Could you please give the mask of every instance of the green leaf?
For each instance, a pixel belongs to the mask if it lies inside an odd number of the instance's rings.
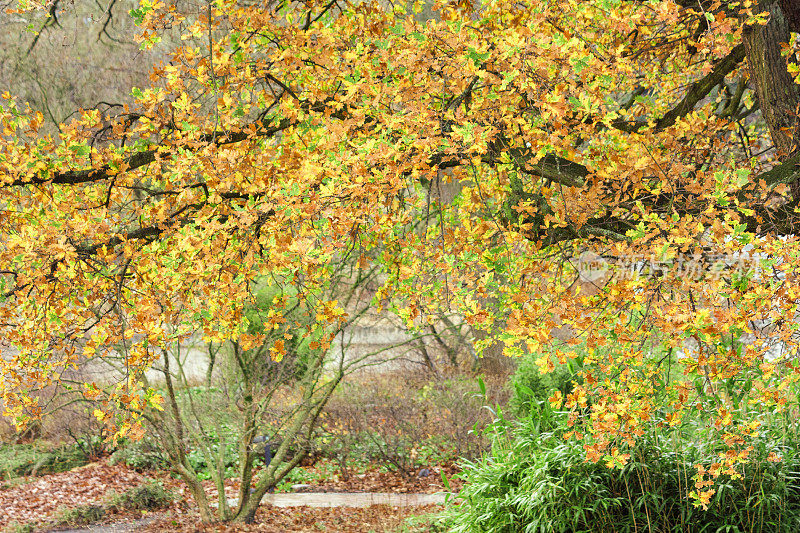
[[[441,473],[440,471],[443,484],[446,490],[450,491],[450,485],[449,480],[444,471],[442,469]]]
[[[470,49],[467,53],[468,57],[473,60],[474,64],[477,66],[481,65],[484,62],[489,58],[490,54],[488,51],[481,53],[474,49]]]

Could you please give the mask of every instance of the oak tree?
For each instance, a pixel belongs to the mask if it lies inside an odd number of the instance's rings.
[[[385,282],[374,303],[394,302],[406,320],[420,322],[440,310],[457,309],[482,336],[477,349],[501,339],[508,355],[537,351],[543,371],[570,357],[569,346],[581,342],[589,349],[582,384],[561,400],[572,412],[573,437],[584,441],[588,459],[623,465],[630,449],[649,426],[678,427],[691,416],[704,420],[731,449],[711,474],[735,472],[758,433],[758,412],[788,410],[800,369],[795,361],[799,245],[795,232],[800,191],[797,64],[800,5],[791,1],[608,0],[379,2],[214,0],[200,3],[143,0],[133,12],[143,48],[157,46],[165,32],[180,32],[181,44],[151,70],[151,86],[132,88],[130,103],[114,114],[87,109],[53,136],[40,132],[43,116],[5,93],[0,114],[0,260],[4,297],[0,307],[0,333],[15,349],[3,352],[1,386],[6,413],[22,425],[38,414],[35,391],[84,358],[101,356],[124,342],[129,379],[109,389],[87,384],[85,394],[103,403],[119,434],[140,431],[136,412],[160,399],[139,386],[141,372],[185,332],[170,326],[191,321],[212,341],[231,340],[253,347],[261,338],[248,332],[244,310],[252,300],[251,282],[267,274],[324,288],[329,265],[346,256],[381,267]],[[321,302],[315,319],[323,326],[336,324],[344,311],[336,301]],[[708,502],[712,489],[700,478],[694,495],[700,504]],[[447,186],[458,193],[444,201]],[[17,9],[37,7],[29,0]]]

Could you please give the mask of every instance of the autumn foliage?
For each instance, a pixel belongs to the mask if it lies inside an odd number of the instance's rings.
[[[0,261],[4,298],[0,304],[0,335],[5,341],[0,382],[6,413],[21,426],[41,413],[34,393],[85,359],[124,352],[129,378],[110,388],[88,382],[83,393],[98,402],[98,414],[121,434],[141,432],[137,412],[160,407],[160,396],[139,387],[139,377],[164,348],[200,326],[208,340],[237,339],[245,348],[261,341],[249,333],[243,311],[252,300],[252,281],[266,277],[290,280],[311,293],[326,286],[332,266],[344,260],[381,267],[385,282],[373,303],[393,307],[411,324],[422,324],[439,310],[458,310],[474,328],[490,334],[476,348],[501,340],[507,355],[538,352],[543,371],[566,361],[577,343],[587,348],[583,384],[555,402],[571,410],[572,437],[584,441],[587,459],[622,466],[637,438],[653,427],[678,428],[691,417],[703,420],[730,448],[707,478],[736,470],[759,432],[760,416],[798,407],[793,387],[800,375],[795,359],[800,243],[794,234],[800,177],[796,167],[797,45],[798,16],[791,2],[720,2],[612,0],[504,1],[415,3],[217,0],[195,4],[145,0],[131,13],[139,25],[142,47],[158,47],[163,35],[180,35],[180,45],[151,70],[152,85],[133,89],[125,107],[85,110],[56,134],[42,130],[43,117],[6,92],[0,105]],[[346,312],[336,301],[320,301],[316,318],[320,328],[335,327]],[[602,274],[587,277],[580,260],[590,251]],[[698,481],[697,501],[709,501],[705,478]]]

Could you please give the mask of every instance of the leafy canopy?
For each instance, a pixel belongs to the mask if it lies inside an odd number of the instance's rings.
[[[42,116],[5,93],[0,109],[0,260],[4,298],[0,306],[0,334],[13,348],[3,351],[1,386],[6,412],[21,425],[40,413],[34,393],[83,359],[124,348],[130,379],[109,390],[89,383],[85,395],[105,402],[102,412],[118,413],[118,432],[138,431],[136,412],[159,398],[138,388],[138,375],[158,357],[158,347],[178,340],[199,323],[209,340],[237,339],[246,347],[259,343],[243,311],[253,302],[252,281],[274,275],[313,292],[327,283],[331,265],[348,257],[382,266],[385,282],[374,303],[394,302],[407,321],[419,323],[440,309],[458,309],[472,326],[503,342],[508,355],[540,350],[543,370],[570,357],[570,344],[585,343],[584,379],[564,400],[589,459],[625,464],[626,450],[652,423],[678,427],[687,416],[704,416],[732,448],[718,468],[731,469],[747,456],[746,440],[757,435],[760,412],[786,409],[798,370],[791,358],[798,293],[794,281],[800,249],[792,230],[797,215],[786,185],[796,180],[791,154],[762,150],[771,145],[743,67],[743,31],[757,31],[770,17],[748,3],[716,2],[704,9],[690,1],[580,0],[409,3],[217,0],[199,5],[145,0],[131,14],[140,26],[142,47],[158,47],[174,36],[178,45],[151,71],[152,86],[131,89],[131,99],[119,113],[85,110],[56,134],[44,132]],[[346,311],[335,301],[321,301],[316,319],[322,327],[339,321]],[[576,260],[590,250],[601,263],[602,275],[587,282]],[[776,357],[765,356],[778,339],[785,349]],[[756,341],[744,349],[738,340],[748,335]],[[732,254],[747,245],[747,261]],[[783,47],[790,60],[795,40]]]

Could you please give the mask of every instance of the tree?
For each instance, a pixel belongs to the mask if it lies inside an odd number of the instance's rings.
[[[477,349],[502,341],[507,354],[541,350],[544,369],[571,356],[564,345],[582,342],[589,351],[582,383],[567,397],[577,438],[585,440],[588,458],[620,465],[648,422],[676,426],[688,416],[702,416],[735,451],[722,468],[746,459],[746,442],[757,434],[756,410],[784,410],[798,375],[795,354],[798,179],[796,62],[798,9],[794,1],[724,2],[613,0],[434,2],[432,16],[423,16],[424,3],[260,2],[229,0],[181,4],[145,0],[131,13],[140,27],[142,47],[157,46],[163,31],[181,31],[183,40],[168,60],[153,67],[151,88],[133,88],[131,103],[113,117],[88,109],[54,137],[41,134],[42,116],[6,95],[2,109],[0,255],[5,283],[1,333],[19,352],[4,354],[1,385],[7,413],[21,425],[38,414],[34,392],[82,357],[96,357],[127,338],[129,379],[112,389],[86,388],[112,412],[129,413],[116,421],[117,434],[139,430],[131,405],[159,407],[159,397],[141,390],[138,378],[160,350],[181,338],[167,326],[180,322],[176,309],[187,309],[210,341],[249,341],[244,311],[252,300],[249,282],[267,274],[313,287],[324,286],[330,261],[349,255],[382,268],[385,282],[374,301],[395,301],[408,321],[439,310],[460,309],[472,327],[487,333]],[[581,258],[590,252],[606,273],[581,284]],[[322,327],[337,323],[343,310],[330,301],[315,316]],[[445,182],[457,182],[461,192],[448,204],[433,194]],[[689,342],[697,348],[676,373],[671,363]],[[752,424],[731,424],[730,412],[748,410]],[[556,328],[573,335],[558,341]]]
[[[6,13],[9,2],[2,2],[0,17],[0,45],[0,85],[44,114],[44,131],[51,132],[69,119],[81,108],[99,107],[107,113],[126,100],[132,86],[140,86],[149,82],[149,69],[153,62],[163,59],[156,51],[142,52],[135,41],[136,25],[127,12],[138,4],[130,0],[111,0],[104,2],[75,4],[61,0],[52,0],[45,9],[22,13]]]
[[[144,411],[142,415],[148,422],[148,430],[155,434],[172,467],[187,484],[204,521],[229,520],[252,522],[261,499],[308,456],[320,414],[343,377],[375,360],[369,355],[354,355],[347,352],[342,332],[368,309],[369,300],[362,295],[375,272],[358,268],[343,260],[330,265],[328,291],[309,294],[304,287],[273,278],[257,280],[254,284],[255,303],[245,310],[247,334],[262,337],[258,344],[251,346],[245,338],[207,345],[209,358],[204,366],[205,381],[198,385],[189,368],[192,364],[178,345],[165,348],[156,366],[166,391],[165,409]],[[239,488],[235,503],[221,496],[214,513],[198,467],[197,456],[206,466],[218,495],[225,495],[225,480],[238,476]],[[331,327],[319,328],[316,307],[330,305],[332,295],[337,295],[350,313]],[[261,457],[258,442],[263,442],[271,461],[256,471],[256,460]],[[297,402],[287,407],[277,405],[289,390]],[[279,346],[284,355],[275,355]]]

